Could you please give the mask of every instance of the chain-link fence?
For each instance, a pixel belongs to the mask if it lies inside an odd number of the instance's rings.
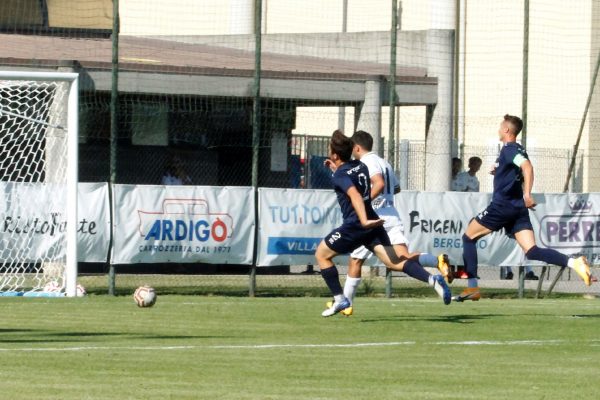
[[[0,5],[0,68],[12,70],[71,70],[80,73],[80,181],[134,184],[178,183],[188,185],[273,187],[278,188],[330,188],[329,172],[323,165],[331,132],[338,128],[348,133],[361,128],[376,136],[375,150],[386,156],[396,168],[403,190],[442,191],[450,189],[450,160],[457,155],[465,164],[472,155],[482,158],[481,191],[490,192],[493,184],[486,171],[498,154],[497,127],[505,113],[521,115],[527,124],[522,136],[536,170],[535,192],[562,192],[566,182],[571,192],[599,191],[600,107],[596,81],[600,22],[598,0],[577,2],[551,1],[524,2],[471,1],[369,0],[338,1],[248,0],[224,2],[216,0],[145,1],[89,0],[76,1],[4,1]],[[202,274],[203,283],[221,273],[248,273],[248,266],[139,264],[117,267],[117,272]],[[107,265],[81,265],[81,272],[105,273]],[[259,273],[305,270],[305,266],[262,269]],[[273,168],[274,156],[284,154],[285,168]],[[290,280],[282,275],[280,283],[287,285]]]

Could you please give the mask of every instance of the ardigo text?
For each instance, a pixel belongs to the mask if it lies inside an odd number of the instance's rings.
[[[144,237],[145,242],[166,241],[175,241],[178,243],[164,243],[139,245],[139,252],[160,253],[185,253],[208,254],[227,254],[231,252],[231,247],[219,245],[214,246],[204,245],[196,245],[192,242],[204,242],[211,241],[220,243],[226,240],[230,233],[230,228],[221,219],[217,218],[211,221],[204,220],[158,219],[153,222],[151,228]]]

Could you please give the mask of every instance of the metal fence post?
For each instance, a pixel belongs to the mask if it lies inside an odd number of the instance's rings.
[[[400,153],[399,157],[400,173],[400,184],[401,190],[408,190],[409,166],[409,142],[406,138],[400,141]]]
[[[255,0],[254,26],[255,40],[255,63],[253,93],[254,101],[253,100],[252,137],[252,186],[254,190],[255,202],[255,217],[253,261],[250,271],[249,280],[249,296],[254,297],[256,293],[256,269],[258,233],[259,233],[258,224],[258,168],[259,156],[260,134],[260,86],[261,64],[261,39],[262,0]]]
[[[523,298],[524,296],[524,289],[525,271],[525,267],[521,264],[518,269],[518,298]]]
[[[119,51],[119,46],[118,42],[119,36],[119,0],[113,0],[113,17],[112,40],[112,65],[111,88],[110,115],[110,167],[109,200],[113,209],[112,198],[112,187],[115,183],[116,179],[117,145],[118,129],[118,95]],[[109,295],[115,295],[116,279],[116,270],[109,258],[108,291]],[[112,248],[112,228],[109,249]]]

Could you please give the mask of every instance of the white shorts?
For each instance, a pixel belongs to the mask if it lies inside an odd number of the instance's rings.
[[[408,247],[408,242],[404,234],[403,224],[399,224],[389,227],[385,227],[388,235],[392,244],[393,245],[397,245],[404,244]],[[369,258],[373,253],[365,247],[361,246],[353,251],[350,256],[352,258],[365,260]]]

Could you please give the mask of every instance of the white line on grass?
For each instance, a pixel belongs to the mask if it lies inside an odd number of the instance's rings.
[[[349,348],[372,347],[409,346],[419,344],[411,340],[402,342],[374,342],[358,343],[336,344],[268,344],[246,345],[204,345],[156,346],[89,346],[67,347],[48,347],[4,348],[0,348],[0,352],[70,352],[87,351],[110,350],[160,351],[202,349],[269,349],[292,348]],[[427,342],[421,343],[427,345],[451,345],[474,346],[496,346],[500,345],[504,346],[521,345],[553,345],[571,343],[571,341],[561,340],[517,340],[497,341],[493,340],[481,341],[449,341]],[[592,340],[588,342],[593,342],[596,340]]]

